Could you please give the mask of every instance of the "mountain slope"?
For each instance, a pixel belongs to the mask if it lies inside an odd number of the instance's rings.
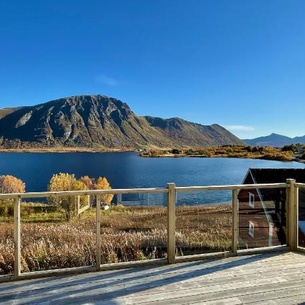
[[[243,141],[248,144],[254,146],[268,146],[281,147],[286,145],[297,144],[305,144],[305,136],[292,138],[274,133],[270,134],[272,135],[260,137],[252,139],[244,139]]]
[[[165,119],[151,117],[147,116],[143,117],[135,115],[127,104],[116,99],[98,95],[93,96],[83,95],[64,98],[33,106],[17,108],[8,113],[0,119],[0,134],[1,140],[0,144],[4,147],[52,147],[57,146],[80,147],[130,148],[198,147],[242,143],[238,138],[219,125],[206,126],[189,122],[179,118]]]
[[[300,143],[301,144],[305,144],[305,135],[303,136],[294,137],[293,140],[295,143],[295,144]]]
[[[1,119],[7,115],[17,110],[19,108],[3,108],[5,109],[0,109],[0,119]]]

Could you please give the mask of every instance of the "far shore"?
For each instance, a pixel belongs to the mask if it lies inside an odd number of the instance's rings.
[[[76,153],[80,153],[84,152],[89,153],[93,153],[114,152],[128,152],[137,151],[133,149],[119,149],[88,147],[48,147],[46,148],[0,148],[0,153],[72,153],[70,152]]]
[[[140,157],[149,158],[237,158],[258,159],[279,161],[290,162],[294,161],[296,162],[305,163],[304,147],[302,153],[297,152],[294,145],[286,146],[281,148],[277,147],[257,147],[238,145],[226,145],[228,146],[210,147],[199,149],[168,149],[144,150],[133,148],[116,148],[94,147],[31,147],[19,148],[0,148],[0,153],[87,153],[132,152],[138,152]]]

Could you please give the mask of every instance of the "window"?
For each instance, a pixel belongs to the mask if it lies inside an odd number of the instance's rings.
[[[254,222],[249,221],[249,235],[254,238],[254,231],[255,227],[253,223]]]
[[[255,195],[254,194],[249,192],[249,206],[253,208],[255,207]]]

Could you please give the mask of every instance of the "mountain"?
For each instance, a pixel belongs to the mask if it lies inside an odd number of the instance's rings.
[[[292,138],[274,133],[273,133],[268,136],[265,136],[252,139],[243,139],[244,142],[250,145],[255,146],[268,146],[281,147],[286,145],[297,144],[305,144],[305,136]]]
[[[4,117],[10,113],[11,113],[17,110],[19,108],[3,108],[5,109],[0,109],[0,119]]]
[[[305,144],[305,134],[304,136],[294,137],[293,139],[295,142],[295,144],[299,143],[300,144]]]
[[[132,149],[149,148],[197,147],[240,144],[243,142],[224,128],[216,124],[206,126],[186,121],[180,118],[165,119],[148,116],[138,116],[133,113],[127,104],[117,99],[99,95],[83,95],[63,98],[38,105],[14,108],[0,111],[0,145],[5,148],[38,147],[88,147]]]

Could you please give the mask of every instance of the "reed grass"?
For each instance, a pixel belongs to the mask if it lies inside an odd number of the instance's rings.
[[[96,234],[95,213],[94,209],[89,209],[79,218],[69,222],[64,221],[58,214],[51,213],[39,214],[35,216],[28,215],[22,216],[21,241],[22,246],[21,253],[21,266],[22,272],[94,265],[96,261]],[[167,239],[167,231],[166,227],[167,217],[165,207],[130,207],[114,206],[106,211],[102,211],[101,234],[101,260],[102,264],[108,263],[123,262],[166,257]],[[226,250],[230,248],[231,238],[231,206],[197,206],[195,207],[177,207],[177,226],[176,235],[177,255],[193,254],[201,252]],[[13,225],[12,220],[0,221],[0,274],[7,274],[14,271],[14,256]]]

